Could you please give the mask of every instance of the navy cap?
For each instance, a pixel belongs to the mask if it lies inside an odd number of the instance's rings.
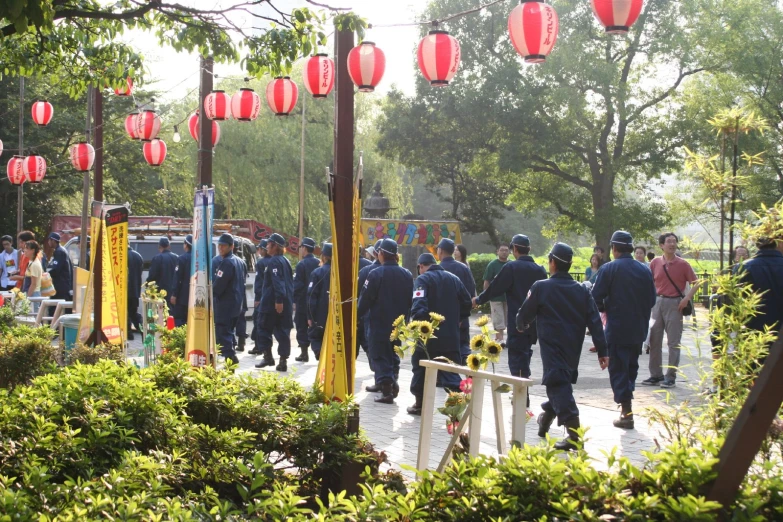
[[[57,242],[61,242],[61,238],[59,234],[55,232],[53,232],[49,235],[49,239],[51,239]]]
[[[418,258],[417,264],[422,265],[429,265],[436,264],[436,260],[434,256],[430,253],[422,253]]]
[[[277,233],[273,233],[269,238],[269,242],[273,242],[282,247],[285,247],[285,240],[281,234]]]
[[[396,255],[398,251],[398,247],[397,242],[389,238],[387,238],[382,240],[380,246],[380,250],[387,254]]]
[[[185,237],[184,242],[187,244],[191,246],[192,246],[192,241],[193,239],[191,234],[189,234]]]
[[[523,234],[517,234],[512,237],[511,244],[513,245],[526,247],[530,247],[530,242],[529,237]]]
[[[549,254],[552,257],[562,262],[571,264],[573,255],[573,250],[568,244],[557,242],[552,248]]]
[[[324,243],[321,250],[321,254],[324,256],[332,257],[332,248],[333,247],[332,243]]]
[[[374,250],[377,252],[380,248],[380,246],[383,240],[382,239],[378,239],[380,240],[377,240],[374,246]]]
[[[268,240],[266,239],[262,239],[259,244],[258,247],[260,249],[265,249],[267,248]]]
[[[170,246],[170,242],[168,238],[166,237],[162,237],[161,239],[160,237],[159,243],[158,243],[160,247],[166,247],[166,248]]]
[[[454,253],[456,246],[453,240],[446,238],[442,238],[438,244],[437,247],[441,249],[450,254]]]
[[[301,240],[300,246],[302,246],[315,249],[316,243],[313,238],[306,237]]]
[[[220,237],[217,244],[221,244],[234,247],[233,246],[234,242],[233,236],[227,233],[223,233]]]
[[[611,238],[611,243],[621,245],[628,245],[633,246],[633,238],[629,232],[621,230],[619,230],[614,232]]]

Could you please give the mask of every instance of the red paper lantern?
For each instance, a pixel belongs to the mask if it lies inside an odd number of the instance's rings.
[[[198,143],[200,134],[200,120],[198,111],[189,117],[188,126],[190,133],[194,140]],[[214,148],[220,140],[221,132],[220,127],[217,121],[211,121],[212,127],[212,147]]]
[[[605,32],[609,34],[626,34],[629,30],[630,26],[637,20],[642,10],[643,0],[591,0],[594,15],[605,28]]]
[[[165,159],[167,151],[166,145],[164,141],[159,139],[154,139],[143,144],[143,151],[144,157],[148,164],[156,167],[161,165]]]
[[[277,77],[268,84],[266,88],[266,97],[269,108],[278,116],[288,116],[295,106],[298,98],[298,86],[288,77]]]
[[[191,136],[197,143],[199,140],[198,136],[199,134],[198,128],[199,126],[199,111],[197,111],[191,115],[188,120],[188,128]]]
[[[123,97],[128,97],[132,95],[133,89],[133,81],[131,77],[127,77],[126,84],[119,88],[114,90],[116,96]]]
[[[433,87],[442,87],[447,85],[456,73],[460,63],[460,46],[457,40],[446,31],[434,30],[421,40],[418,49],[418,65],[423,75]]]
[[[385,55],[382,50],[376,47],[374,43],[365,41],[358,46],[354,47],[349,53],[347,61],[348,72],[352,81],[358,88],[360,92],[373,92],[375,88],[382,79],[385,69]]]
[[[220,90],[212,92],[205,97],[204,108],[206,116],[211,120],[215,120],[222,121],[230,119],[232,115],[231,110],[231,96]]]
[[[93,165],[95,157],[95,152],[94,147],[90,144],[85,142],[81,142],[74,145],[70,148],[70,156],[71,162],[75,170],[82,172],[89,171]]]
[[[139,137],[137,129],[138,112],[132,112],[126,117],[125,122],[125,130],[129,137],[133,140],[139,140]]]
[[[252,121],[256,119],[260,110],[260,97],[253,89],[247,88],[243,88],[232,96],[231,103],[231,110],[233,117],[239,121]]]
[[[508,28],[512,43],[517,51],[524,59],[525,63],[542,63],[550,53],[557,39],[559,24],[557,13],[550,5],[540,2],[531,2],[525,1],[513,9],[508,19]]]
[[[39,126],[47,126],[51,121],[53,114],[53,105],[47,101],[37,101],[32,104],[32,120]]]
[[[160,118],[154,110],[142,110],[138,115],[136,121],[136,132],[139,139],[146,142],[156,139],[159,133],[161,124]]]
[[[18,186],[23,184],[25,180],[25,175],[23,165],[24,157],[20,156],[13,156],[9,161],[7,165],[7,176],[11,184],[15,186]]]
[[[3,149],[3,143],[1,139],[0,141],[0,155],[2,155]]]
[[[304,86],[309,93],[315,98],[326,98],[333,88],[334,84],[335,69],[334,62],[325,54],[316,54],[310,58],[305,66],[303,73]]]
[[[26,181],[33,184],[37,184],[42,182],[45,176],[47,167],[46,160],[40,156],[33,155],[23,158],[23,168]]]

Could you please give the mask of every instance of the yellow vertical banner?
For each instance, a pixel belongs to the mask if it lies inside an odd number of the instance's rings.
[[[127,339],[127,333],[128,273],[128,221],[129,213],[127,207],[119,206],[106,210],[105,215],[106,233],[109,246],[109,253],[112,278],[114,285],[117,312],[122,340]]]

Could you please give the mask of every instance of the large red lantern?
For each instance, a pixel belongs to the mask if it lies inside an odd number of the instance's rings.
[[[374,43],[365,41],[358,46],[354,47],[349,53],[347,61],[348,72],[352,81],[358,88],[360,92],[373,92],[375,88],[382,79],[385,69],[385,56],[382,50],[376,47]]]
[[[252,121],[256,119],[260,110],[260,97],[253,89],[247,88],[243,88],[232,96],[231,103],[231,110],[233,117],[239,121]]]
[[[137,128],[138,112],[132,112],[126,117],[125,122],[125,130],[129,137],[133,140],[138,140],[139,138]]]
[[[222,121],[230,119],[232,115],[231,110],[231,96],[220,90],[212,92],[205,97],[204,104],[205,115],[211,120],[215,120]]]
[[[199,132],[198,130],[199,126],[199,111],[197,111],[191,115],[188,120],[188,128],[191,136],[197,143],[199,140],[199,136],[198,138]]]
[[[7,175],[9,180],[12,185],[17,186],[21,185],[25,182],[24,166],[23,168],[24,157],[20,156],[13,156],[9,161],[7,165]]]
[[[53,114],[53,105],[47,101],[37,101],[32,104],[32,118],[36,125],[41,126],[47,126],[51,121]]]
[[[288,77],[278,77],[271,81],[266,88],[266,97],[268,105],[273,112],[278,116],[288,116],[295,106],[298,98],[298,86]]]
[[[95,152],[94,148],[91,144],[84,142],[80,142],[70,147],[70,156],[71,162],[75,170],[82,172],[89,171],[93,165],[95,157]]]
[[[146,142],[157,138],[160,130],[161,122],[160,118],[154,110],[142,110],[138,115],[136,121],[136,131],[138,138]]]
[[[326,98],[333,88],[334,84],[335,70],[334,62],[325,54],[317,54],[308,59],[303,72],[304,87],[315,98]]]
[[[156,167],[161,165],[165,159],[167,152],[167,148],[165,142],[159,139],[154,139],[143,144],[143,151],[144,157],[148,164]]]
[[[200,120],[198,110],[189,118],[188,125],[190,133],[194,140],[198,143],[200,135]],[[220,139],[221,132],[220,127],[217,121],[211,121],[212,127],[212,148],[216,146]]]
[[[434,30],[420,41],[417,54],[419,67],[423,75],[433,87],[442,87],[447,85],[456,73],[460,63],[460,47],[458,41],[446,31]]]
[[[23,168],[26,181],[33,184],[41,183],[45,177],[47,166],[45,159],[40,156],[33,155],[23,158]]]
[[[550,5],[540,2],[525,1],[513,9],[508,19],[508,29],[513,46],[524,59],[525,63],[542,63],[550,53],[556,41],[559,28],[559,22],[557,14]]]
[[[605,28],[605,32],[611,34],[626,34],[629,30],[630,26],[637,20],[642,10],[643,0],[591,0],[594,15]]]
[[[127,77],[125,84],[121,87],[114,90],[116,96],[123,97],[128,97],[132,95],[133,89],[133,81],[131,77]]]

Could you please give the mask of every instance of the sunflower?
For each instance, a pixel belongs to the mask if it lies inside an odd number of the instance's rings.
[[[443,322],[445,321],[445,317],[441,315],[434,312],[430,312],[429,315],[432,321]]]
[[[485,339],[483,335],[476,335],[471,339],[470,343],[470,347],[472,351],[479,351],[483,350],[485,346],[487,341]]]
[[[482,327],[488,324],[489,320],[488,316],[484,315],[483,315],[478,318],[476,322],[476,326],[481,327]]]
[[[404,323],[405,319],[404,315],[400,315],[397,319],[395,319],[392,325],[394,328],[398,327],[402,324]]]
[[[395,327],[392,331],[390,337],[390,341],[394,341],[398,339],[397,338],[399,334],[399,330]]]
[[[485,353],[489,361],[494,363],[499,361],[499,356],[503,349],[499,343],[495,341],[490,341],[486,346]]]
[[[470,370],[476,371],[481,368],[481,358],[476,354],[470,354],[467,359],[467,365]]]
[[[426,321],[419,321],[418,328],[419,333],[423,336],[427,337],[431,336],[433,332],[433,328],[432,324]]]

